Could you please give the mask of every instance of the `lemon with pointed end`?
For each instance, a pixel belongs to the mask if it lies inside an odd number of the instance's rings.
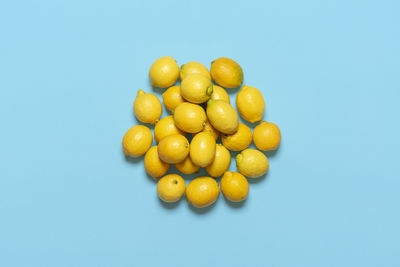
[[[231,134],[235,133],[238,129],[239,119],[238,115],[236,111],[230,104],[225,101],[221,100],[209,100],[207,103],[207,108],[206,112],[209,121],[215,129],[224,134]]]
[[[180,86],[181,92],[182,97],[189,102],[199,104],[205,102],[209,99],[213,92],[213,85],[211,81],[206,77],[200,74],[191,74],[183,79]]]
[[[262,121],[259,125],[256,126],[254,130],[253,137],[254,143],[257,148],[264,151],[268,151],[275,150],[279,147],[281,140],[281,133],[279,127],[275,124],[271,122]]]
[[[229,135],[222,135],[221,138],[223,145],[227,148],[232,151],[241,151],[245,149],[251,144],[252,140],[252,133],[249,127],[243,123],[239,123],[238,129],[236,133]]]
[[[224,196],[229,200],[233,202],[239,202],[243,201],[247,198],[249,191],[249,184],[246,178],[241,174],[237,172],[234,172],[226,171],[220,181],[221,190]]]
[[[147,173],[155,179],[156,179],[166,174],[169,169],[170,165],[170,164],[164,162],[159,158],[158,151],[158,147],[156,146],[152,146],[146,153],[144,159],[144,166]]]
[[[204,109],[199,105],[187,102],[184,102],[177,106],[175,110],[173,115],[176,126],[183,131],[189,133],[196,133],[202,131],[203,128],[207,119]]]
[[[224,57],[222,57],[215,60],[211,63],[210,73],[213,80],[219,85],[226,88],[237,88],[242,84],[243,80],[243,71],[240,65],[232,59]]]
[[[215,100],[223,100],[227,102],[228,103],[230,103],[230,99],[228,94],[225,89],[217,85],[213,85],[213,92],[211,96],[210,95],[210,99]]]
[[[191,142],[190,147],[190,157],[194,164],[201,167],[205,167],[211,164],[214,159],[215,155],[216,143],[214,137],[208,132],[200,132],[194,136]]]
[[[258,150],[254,149],[246,149],[239,153],[236,157],[236,165],[240,173],[247,177],[251,178],[255,178],[263,175],[268,172],[269,166],[269,162],[267,157],[263,153]]]
[[[262,94],[257,88],[245,85],[244,85],[238,93],[236,97],[236,105],[240,115],[245,119],[250,122],[255,123],[261,120],[263,116],[265,109],[265,102]]]
[[[184,99],[181,95],[180,90],[180,86],[173,86],[169,88],[162,94],[163,102],[165,106],[169,111],[173,112],[178,105],[186,101]]]
[[[154,130],[154,136],[157,143],[162,139],[170,135],[177,134],[185,135],[183,134],[185,133],[175,126],[175,123],[172,115],[163,118],[156,123]]]
[[[170,203],[179,201],[181,199],[185,192],[186,186],[184,179],[180,176],[176,174],[170,174],[163,177],[158,181],[157,186],[157,192],[159,197],[162,201]]]
[[[179,67],[176,61],[172,57],[166,56],[165,57],[161,57],[156,60],[151,66],[149,72],[149,76],[151,85],[156,87],[165,88],[173,85],[177,81],[180,72]]]
[[[158,153],[161,160],[167,163],[173,164],[178,163],[184,161],[187,156],[189,152],[189,142],[184,136],[179,134],[174,134],[176,135],[171,135],[164,138],[159,142],[158,147]]]
[[[149,128],[145,126],[141,125],[136,125],[129,129],[125,134],[122,141],[123,151],[125,155],[133,157],[138,157],[144,155],[150,147],[152,143],[152,134]]]
[[[215,156],[213,161],[210,165],[205,168],[207,173],[211,176],[214,177],[218,177],[223,175],[229,168],[231,161],[231,157],[230,153],[224,146],[220,144],[216,144]]]
[[[192,61],[191,61],[181,66],[180,76],[181,80],[182,80],[186,79],[184,78],[192,74],[200,74],[211,80],[211,76],[209,70],[202,64],[198,62]]]
[[[190,174],[197,173],[200,169],[200,167],[194,164],[190,158],[190,156],[189,156],[182,162],[178,163],[174,165],[180,172],[186,174]]]
[[[159,119],[161,115],[162,111],[162,107],[161,103],[157,97],[153,94],[149,93],[145,93],[143,90],[139,90],[133,104],[134,109],[134,113],[136,117],[140,122],[145,123],[153,124],[157,122]]]
[[[209,206],[215,202],[218,198],[220,192],[218,184],[213,178],[207,177],[200,177],[195,179],[190,182],[186,189],[186,198],[188,202],[197,208],[203,208]]]
[[[203,128],[201,132],[210,132],[212,136],[213,136],[215,140],[217,140],[219,136],[219,132],[210,124],[208,120],[205,123]],[[192,134],[193,137],[196,133],[193,133],[195,134]]]

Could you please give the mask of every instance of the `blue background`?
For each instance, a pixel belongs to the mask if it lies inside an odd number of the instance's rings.
[[[0,5],[0,166],[0,266],[317,266],[400,266],[399,162],[400,134],[399,116],[400,80],[400,1],[390,1],[195,1],[49,1],[2,1]],[[267,106],[264,119],[276,122],[282,129],[283,141],[278,153],[269,153],[271,167],[268,176],[251,183],[249,199],[242,205],[229,204],[221,196],[213,207],[199,213],[182,201],[175,205],[164,205],[156,198],[156,184],[144,173],[143,160],[125,160],[120,144],[124,132],[136,122],[132,110],[132,103],[138,89],[152,91],[148,79],[148,68],[155,59],[165,55],[173,56],[180,65],[194,59],[208,65],[213,59],[223,56],[231,57],[241,64],[245,73],[245,84],[258,87],[263,92]]]

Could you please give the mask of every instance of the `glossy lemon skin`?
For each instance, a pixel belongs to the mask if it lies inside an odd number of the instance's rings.
[[[125,155],[133,157],[138,157],[144,155],[150,147],[152,143],[152,134],[149,128],[145,126],[141,125],[136,125],[129,129],[125,134],[122,141],[123,151]]]
[[[161,57],[156,60],[151,66],[149,72],[149,76],[151,85],[156,87],[165,88],[172,86],[177,80],[180,72],[179,67],[176,61],[172,57],[166,56],[165,57]]]
[[[134,112],[135,115],[138,120],[143,123],[147,123],[152,124],[156,123],[159,119],[161,115],[162,111],[162,106],[160,100],[155,95],[150,93],[146,93],[142,90],[139,90],[133,104]]]
[[[186,79],[184,78],[192,74],[200,74],[204,76],[208,79],[211,80],[211,76],[209,70],[202,64],[198,62],[192,61],[191,61],[181,66],[180,76],[181,80],[182,80]]]
[[[189,156],[182,162],[178,163],[174,165],[177,169],[179,171],[182,173],[186,174],[190,174],[197,173],[200,169],[200,167],[194,164],[190,158],[190,156]]]
[[[162,96],[164,105],[166,108],[168,110],[172,112],[173,112],[178,105],[186,101],[184,99],[181,95],[180,90],[180,86],[173,86],[169,88],[162,94]]]
[[[156,146],[152,146],[146,153],[144,159],[144,166],[147,173],[155,179],[161,177],[166,174],[169,169],[170,165],[170,164],[164,162],[159,158],[158,151],[158,147]]]
[[[255,146],[259,149],[263,151],[267,151],[276,150],[279,146],[281,142],[281,132],[278,126],[271,122],[267,122],[263,121],[258,125],[256,126],[254,130],[253,139]]]
[[[233,202],[239,202],[243,201],[247,198],[249,191],[249,184],[246,178],[241,174],[237,172],[232,172],[228,171],[226,172],[225,172],[222,178],[220,184],[222,194],[223,193],[224,197]]]
[[[216,148],[214,160],[213,161],[210,165],[205,168],[207,173],[211,176],[216,178],[222,176],[229,168],[231,161],[231,157],[230,153],[224,146],[220,144],[216,144]]]
[[[182,97],[189,102],[199,104],[205,102],[209,99],[212,94],[213,90],[213,85],[211,81],[203,75],[199,74],[192,74],[188,76],[183,80],[182,80],[180,88]]]
[[[177,134],[185,135],[183,134],[185,133],[175,126],[175,122],[173,116],[167,116],[158,121],[155,126],[154,131],[154,136],[157,143],[162,139],[170,135]]]
[[[265,110],[265,102],[262,94],[257,88],[244,85],[238,93],[236,97],[236,104],[239,114],[246,120],[253,123],[259,122],[262,118]]]
[[[209,121],[215,129],[224,134],[231,134],[235,133],[238,129],[239,122],[239,118],[237,113],[235,109],[228,103],[222,100],[209,100],[207,103],[207,108],[206,112]]]
[[[245,176],[250,178],[254,178],[259,177],[263,175],[268,172],[269,166],[269,162],[267,158],[263,153],[256,149],[246,149],[239,153],[236,157],[236,164],[237,168],[241,174]]]
[[[222,57],[215,60],[211,63],[210,73],[213,80],[219,85],[225,88],[237,88],[242,84],[243,80],[243,71],[241,67],[238,63],[231,59],[224,57]]]
[[[217,85],[213,85],[213,92],[210,97],[210,99],[215,100],[223,100],[227,102],[228,103],[230,103],[230,99],[228,94],[225,89]]]
[[[217,140],[220,134],[209,122],[208,119],[205,123],[203,128],[201,132],[210,132],[214,138],[216,140]],[[192,134],[193,137],[196,134]]]
[[[188,133],[196,133],[202,131],[203,128],[207,119],[204,109],[199,105],[187,102],[183,102],[177,107],[174,112],[174,117],[175,125],[181,130]]]
[[[189,142],[184,136],[179,134],[174,134],[176,135],[171,135],[164,138],[159,142],[158,147],[158,153],[161,160],[167,163],[171,164],[175,164],[184,161],[189,153]]]
[[[215,155],[216,146],[216,142],[213,136],[208,132],[200,132],[194,136],[191,142],[190,147],[190,158],[194,164],[201,167],[205,167],[209,165],[213,162]]]
[[[157,186],[157,192],[159,197],[162,201],[170,203],[179,201],[181,199],[185,192],[186,186],[184,179],[180,176],[176,174],[170,174],[163,177],[158,181]]]
[[[220,192],[218,184],[213,178],[207,177],[200,177],[195,179],[190,182],[186,189],[186,198],[188,202],[197,208],[203,208],[211,205],[216,201],[218,197]]]
[[[237,132],[231,135],[222,135],[221,138],[223,145],[227,148],[232,151],[241,151],[245,149],[251,144],[252,140],[252,134],[251,130],[247,125],[240,123],[239,124]]]

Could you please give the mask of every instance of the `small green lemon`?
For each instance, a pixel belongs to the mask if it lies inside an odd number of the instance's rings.
[[[221,138],[223,145],[227,148],[232,151],[241,151],[245,149],[251,144],[252,140],[252,133],[249,127],[242,123],[239,123],[238,129],[236,133],[229,135],[222,135]]]
[[[263,116],[265,108],[265,102],[262,94],[257,88],[244,85],[238,93],[236,97],[236,105],[240,115],[245,119],[250,122],[255,123],[261,120]]]
[[[176,61],[172,57],[166,56],[157,59],[151,66],[149,72],[149,76],[151,85],[162,88],[166,88],[171,86],[177,81],[180,72],[179,67]]]
[[[125,134],[122,141],[123,151],[125,155],[133,157],[138,157],[144,155],[150,147],[152,143],[152,134],[149,128],[145,126],[141,125],[136,125],[129,129]]]
[[[190,102],[198,104],[205,102],[209,99],[212,94],[213,90],[213,85],[211,81],[206,77],[200,74],[192,74],[184,78],[181,83],[180,90],[181,88],[181,94],[183,98]]]
[[[149,93],[145,93],[143,90],[139,90],[133,105],[134,109],[134,113],[136,117],[140,122],[152,124],[156,123],[160,117],[162,112],[162,107],[161,103],[157,97],[153,94]]]
[[[214,138],[210,132],[200,132],[194,136],[191,142],[190,147],[190,158],[194,164],[201,167],[205,167],[209,165],[213,162],[215,155],[216,146],[216,142]]]
[[[206,77],[210,80],[211,80],[211,76],[207,68],[202,64],[198,62],[192,61],[191,61],[181,66],[180,76],[181,80],[184,80],[184,78],[192,74],[200,74]]]
[[[184,102],[177,106],[175,110],[173,115],[176,127],[177,127],[183,131],[189,133],[196,133],[202,131],[203,128],[207,119],[204,109],[199,105],[187,102]]]
[[[253,137],[254,143],[257,148],[264,151],[268,151],[277,149],[279,147],[281,140],[281,133],[279,127],[275,124],[271,122],[267,122],[263,121],[258,125],[256,126],[254,130]]]
[[[167,163],[174,164],[184,161],[189,153],[189,142],[184,136],[179,134],[174,134],[176,135],[171,135],[164,138],[159,142],[158,147],[158,153],[161,160]]]
[[[154,136],[157,143],[162,139],[170,135],[177,134],[185,135],[184,134],[184,132],[183,132],[175,126],[175,123],[172,115],[163,118],[156,123],[154,130]]]
[[[186,186],[184,179],[180,176],[176,174],[170,174],[161,178],[157,184],[157,192],[160,199],[165,202],[172,203],[172,202],[176,202],[181,199],[185,192]]]
[[[230,165],[231,161],[231,157],[230,153],[224,146],[220,144],[216,144],[215,156],[213,162],[205,168],[207,173],[211,176],[214,177],[218,177],[223,175],[228,169]]]
[[[206,112],[209,121],[215,129],[224,134],[231,134],[235,133],[238,129],[239,119],[238,115],[236,111],[230,104],[223,100],[209,100],[207,103],[207,108]]]
[[[210,72],[213,80],[219,85],[225,88],[237,88],[242,84],[243,80],[243,71],[241,67],[238,63],[231,59],[224,57],[222,57],[215,60],[211,63],[211,67]]]
[[[236,165],[240,173],[247,177],[251,178],[255,178],[261,176],[267,172],[269,168],[269,164],[268,159],[263,153],[258,150],[254,149],[246,149],[239,153],[236,157]]]

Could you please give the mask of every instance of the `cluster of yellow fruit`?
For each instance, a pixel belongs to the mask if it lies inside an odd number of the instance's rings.
[[[124,136],[122,142],[124,154],[135,158],[144,155],[144,165],[146,172],[155,179],[162,177],[157,183],[157,192],[161,200],[168,202],[176,202],[186,193],[187,200],[194,206],[200,208],[208,206],[215,202],[221,192],[215,178],[222,176],[220,183],[221,190],[224,196],[231,201],[238,202],[246,199],[249,191],[249,185],[246,177],[255,178],[263,175],[270,169],[267,157],[258,150],[267,151],[278,149],[282,137],[279,128],[274,123],[261,121],[265,108],[264,98],[257,88],[244,85],[236,96],[236,106],[240,115],[246,120],[252,123],[259,123],[254,129],[253,133],[247,125],[240,123],[238,113],[230,104],[229,96],[224,88],[239,88],[243,81],[243,72],[241,66],[230,58],[219,58],[212,62],[210,71],[200,63],[192,61],[179,67],[173,57],[161,57],[152,64],[149,71],[151,85],[160,88],[168,88],[162,95],[164,106],[174,114],[160,119],[162,112],[162,105],[156,95],[139,90],[133,105],[135,116],[141,123],[155,124],[154,137],[158,145],[151,147],[153,137],[149,128],[142,125],[131,127]],[[176,174],[166,175],[171,163],[183,174],[197,173],[202,166],[211,177],[200,177],[192,180],[187,187],[182,177]],[[236,165],[239,172],[228,171],[231,161],[230,151],[241,151],[236,157]],[[259,150],[248,148],[252,141]],[[190,144],[186,137],[187,133],[193,135]],[[180,76],[181,82],[180,86],[173,86]],[[222,144],[216,143],[221,133]]]

